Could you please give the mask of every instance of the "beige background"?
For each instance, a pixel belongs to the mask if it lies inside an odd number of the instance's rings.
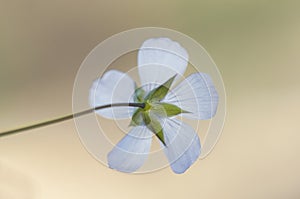
[[[113,34],[135,27],[158,26],[175,29],[192,37],[204,46],[216,62],[224,79],[227,93],[227,117],[222,136],[213,152],[206,159],[198,161],[184,175],[176,175],[168,168],[148,175],[129,175],[113,171],[100,164],[87,153],[79,141],[72,121],[0,139],[0,198],[40,198],[44,199],[57,198],[150,198],[233,199],[246,198],[279,199],[284,198],[295,199],[300,197],[300,134],[299,116],[300,106],[299,74],[300,30],[300,2],[295,0],[279,1],[250,0],[177,1],[68,1],[0,0],[0,93],[0,131],[10,128],[70,113],[73,82],[78,68],[89,51],[100,42]]]

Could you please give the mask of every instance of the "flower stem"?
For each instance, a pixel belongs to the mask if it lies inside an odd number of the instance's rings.
[[[133,107],[138,107],[143,108],[145,107],[145,103],[116,103],[114,104],[109,104],[95,107],[95,108],[90,109],[86,110],[76,113],[60,117],[59,117],[55,119],[49,120],[31,125],[19,128],[6,131],[0,133],[0,137],[2,137],[18,133],[29,130],[45,126],[61,122],[74,118],[80,117],[84,115],[92,113],[97,110],[114,107],[128,106]]]

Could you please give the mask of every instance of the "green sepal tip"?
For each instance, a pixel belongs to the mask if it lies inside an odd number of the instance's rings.
[[[151,91],[150,92],[145,98],[145,100],[152,101],[159,101],[163,99],[164,99],[168,92],[176,76],[175,74],[173,77],[172,77],[164,83]]]
[[[143,115],[144,121],[148,129],[154,133],[157,137],[163,144],[163,145],[167,146],[166,145],[164,138],[164,135],[162,127],[159,121],[154,117],[153,116],[151,117],[149,112],[147,111],[148,112],[143,112]]]

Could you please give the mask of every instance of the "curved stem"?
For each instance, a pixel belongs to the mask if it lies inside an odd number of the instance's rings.
[[[124,106],[137,107],[143,108],[145,107],[145,103],[117,103],[113,104],[109,104],[101,106],[100,106],[90,109],[76,113],[60,117],[59,117],[55,119],[49,120],[31,125],[19,128],[6,131],[0,133],[0,137],[2,137],[18,133],[29,130],[45,126],[57,123],[74,118],[82,116],[88,114],[92,113],[96,110],[104,109],[107,108]]]

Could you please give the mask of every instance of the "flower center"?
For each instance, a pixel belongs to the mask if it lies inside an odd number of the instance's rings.
[[[132,117],[131,126],[145,126],[155,134],[161,142],[165,145],[163,130],[163,127],[167,117],[171,117],[183,113],[188,113],[175,105],[163,102],[163,100],[169,92],[172,83],[176,76],[173,76],[163,84],[151,89],[144,89],[144,87],[140,87],[135,89],[134,96],[134,101],[140,103],[145,103],[145,108],[138,108],[134,113]],[[151,87],[151,84],[147,85]]]
[[[152,107],[152,105],[148,99],[145,103],[145,107],[142,109],[145,111],[149,111]]]

